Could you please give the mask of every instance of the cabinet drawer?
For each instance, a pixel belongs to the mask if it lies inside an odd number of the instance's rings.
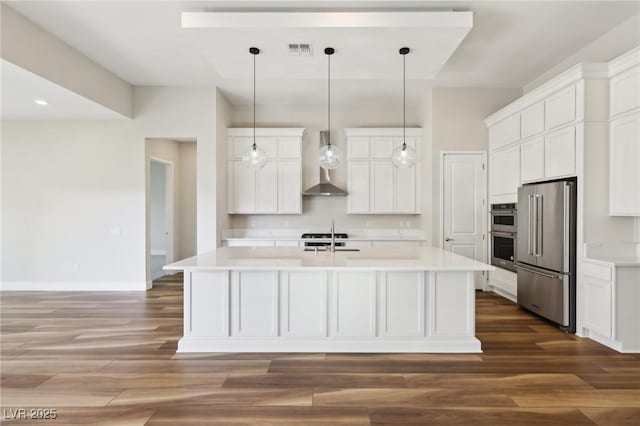
[[[544,130],[544,102],[540,102],[521,112],[521,136],[523,139],[540,133]]]
[[[545,126],[546,130],[571,122],[575,120],[576,114],[576,89],[574,85],[550,97],[545,100]]]
[[[619,114],[640,106],[640,66],[636,66],[612,78],[610,82],[611,100],[611,115]]]
[[[493,150],[517,141],[520,139],[520,114],[516,114],[511,116],[489,128],[489,134],[490,148]]]
[[[612,281],[612,271],[611,267],[603,265],[593,263],[589,262],[583,262],[583,275],[593,277],[606,281]]]

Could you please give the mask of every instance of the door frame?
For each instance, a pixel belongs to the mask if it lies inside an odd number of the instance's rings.
[[[445,156],[450,155],[480,155],[483,163],[482,178],[482,218],[482,230],[484,237],[482,248],[482,261],[488,264],[488,245],[490,240],[488,236],[488,183],[487,150],[456,151],[446,150],[439,153],[440,168],[439,185],[440,189],[439,200],[439,224],[438,241],[440,248],[444,249],[444,212],[445,208],[444,203],[444,166]],[[485,281],[483,284],[483,290],[486,283],[486,273],[485,276]]]
[[[152,162],[160,163],[166,166],[165,181],[165,199],[166,217],[168,237],[166,243],[166,262],[170,263],[174,261],[175,253],[175,239],[174,235],[175,213],[175,175],[174,162],[155,156],[149,156],[148,162],[149,170]],[[149,224],[146,231],[149,243],[148,249],[146,254],[147,258],[147,264],[150,265],[151,248],[150,247],[150,216],[148,216]],[[148,191],[150,196],[151,188],[151,183],[149,179]],[[148,276],[147,282],[150,282],[150,270],[147,270]],[[150,208],[149,200],[147,201],[149,212]]]

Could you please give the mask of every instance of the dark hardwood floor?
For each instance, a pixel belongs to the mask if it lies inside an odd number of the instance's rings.
[[[640,425],[640,355],[622,355],[594,342],[566,334],[491,293],[477,293],[477,332],[485,352],[476,354],[175,354],[176,344],[182,330],[182,285],[171,278],[157,281],[149,293],[94,293],[68,292],[46,293],[8,292],[1,294],[1,399],[3,422],[12,425],[10,408],[56,408],[56,420],[32,420],[37,424],[185,425],[190,424],[303,424],[556,425]]]

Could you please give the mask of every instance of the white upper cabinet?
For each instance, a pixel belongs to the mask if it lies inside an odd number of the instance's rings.
[[[545,178],[554,178],[575,175],[576,171],[576,141],[575,126],[570,126],[544,136],[544,171]]]
[[[609,62],[610,86],[609,167],[609,214],[616,216],[640,216],[640,46]]]
[[[520,114],[514,114],[489,128],[490,149],[497,149],[501,147],[520,140]]]
[[[494,202],[503,202],[505,203],[517,201],[517,190],[520,185],[520,147],[517,145],[510,147],[495,151],[490,154],[490,194]]]
[[[618,216],[640,216],[640,110],[632,114],[611,120],[610,127],[610,214]]]
[[[402,129],[394,128],[363,128],[361,129],[346,129],[347,139],[347,155],[348,191],[347,212],[351,214],[417,214],[421,212],[422,204],[421,190],[422,162],[422,129],[413,128],[407,129],[406,143],[416,150],[417,160],[415,167],[400,169],[393,166],[391,159],[393,149],[402,144]]]
[[[576,119],[576,85],[572,85],[549,97],[545,101],[544,113],[545,119],[545,127],[547,130],[552,129],[561,125],[569,123]]]
[[[521,137],[524,139],[542,132],[545,130],[544,121],[545,120],[544,113],[544,102],[541,101],[531,107],[528,108],[521,113]]]
[[[610,82],[610,93],[611,97],[610,108],[611,115],[614,116],[631,110],[640,107],[640,64],[613,77]]]
[[[253,129],[249,128],[228,129],[228,214],[302,214],[301,190],[302,182],[301,158],[302,136],[305,129],[294,129],[262,128],[256,129],[256,144],[267,153],[267,162],[263,168],[257,170],[243,166],[241,158],[253,143]]]
[[[538,137],[521,144],[520,150],[521,180],[524,183],[540,180],[545,177],[544,138],[542,137]]]

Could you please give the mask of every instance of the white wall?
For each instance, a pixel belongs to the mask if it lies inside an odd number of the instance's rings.
[[[2,121],[2,276],[2,288],[49,289],[82,288],[87,289],[146,289],[144,222],[145,218],[144,143],[136,143],[135,128],[128,121]]]
[[[521,90],[512,88],[446,88],[434,87],[433,91],[432,104],[432,139],[433,153],[431,167],[433,180],[432,185],[433,203],[431,228],[434,239],[437,243],[440,230],[440,152],[461,150],[482,151],[488,150],[488,133],[484,120],[489,115],[521,96]]]
[[[151,241],[150,246],[151,250],[151,254],[167,254],[167,248],[168,241],[166,232],[168,231],[167,199],[166,195],[167,189],[167,175],[166,170],[169,166],[159,162],[152,161],[150,168],[150,237]]]
[[[216,157],[217,201],[217,215],[218,245],[220,245],[220,236],[223,230],[230,228],[230,217],[227,213],[227,149],[227,128],[231,125],[232,106],[219,90],[216,93]]]
[[[176,259],[183,259],[197,254],[197,143],[180,143],[180,157],[177,175],[180,185],[177,196],[179,220],[177,230],[179,236],[179,240],[176,249]]]
[[[148,155],[145,138],[197,139],[197,251],[204,252],[216,247],[216,88],[173,88],[139,87],[135,89],[135,120],[76,121],[72,120],[44,121],[24,120],[2,121],[1,169],[2,179],[2,275],[2,289],[143,289],[147,287],[149,242],[146,238],[149,214],[145,196],[149,178]]]

